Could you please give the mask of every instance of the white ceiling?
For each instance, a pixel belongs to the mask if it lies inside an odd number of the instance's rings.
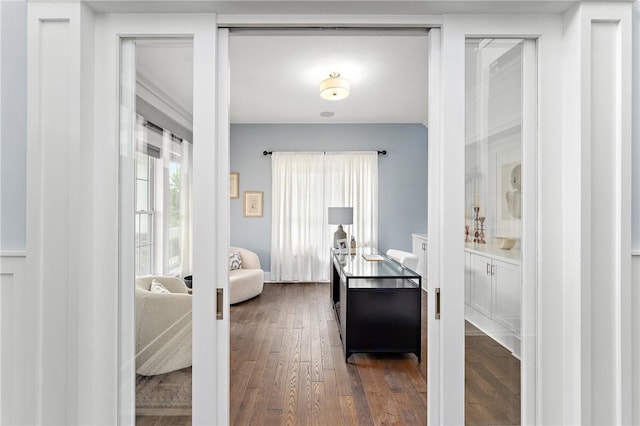
[[[193,71],[193,42],[189,39],[167,41],[143,40],[136,42],[136,69],[138,82],[157,96],[170,103],[191,120],[193,109],[192,103]]]
[[[230,41],[231,97],[231,122],[236,123],[425,123],[427,118],[427,32],[405,32],[393,33],[371,30],[366,32],[342,31],[293,31],[266,33],[244,32],[232,33]],[[338,72],[350,83],[351,93],[345,100],[329,101],[319,97],[319,84],[333,72]],[[333,117],[322,117],[320,112],[334,112]]]
[[[427,123],[427,33],[417,31],[385,32],[374,30],[364,32],[324,30],[289,30],[256,33],[247,31],[233,32],[230,39],[231,87],[231,123]],[[160,98],[174,104],[172,109],[192,117],[191,77],[192,79],[192,43],[166,43],[154,41],[138,43],[137,56],[137,69],[140,80],[160,94]],[[327,101],[319,97],[319,83],[333,71],[339,72],[350,82],[351,92],[349,97],[340,101]],[[333,112],[334,116],[327,118],[320,116],[320,112]]]

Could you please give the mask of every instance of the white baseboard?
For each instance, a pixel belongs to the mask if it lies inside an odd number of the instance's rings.
[[[465,319],[491,338],[511,352],[516,358],[520,359],[520,338],[512,333],[509,329],[497,323],[491,319],[485,316],[469,306],[465,304]]]

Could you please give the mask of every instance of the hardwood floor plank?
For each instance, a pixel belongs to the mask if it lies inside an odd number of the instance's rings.
[[[232,387],[229,398],[230,400],[230,410],[231,418],[235,419],[245,396],[245,393],[249,379],[256,361],[243,361],[238,369],[234,373],[234,381],[236,385]]]
[[[313,426],[336,425],[336,423],[331,423],[329,417],[326,406],[328,397],[325,393],[325,384],[322,382],[312,382],[312,402],[311,423]]]
[[[310,315],[315,303],[310,303],[303,311],[302,321],[301,342],[301,353],[300,358],[302,362],[311,362],[311,328]]]
[[[260,347],[260,351],[255,362],[255,365],[250,377],[247,387],[253,388],[254,387],[259,387],[263,386],[265,370],[271,351],[272,341],[273,343],[272,337],[274,330],[272,329],[264,332],[264,341],[260,344],[255,345]]]
[[[393,425],[401,423],[398,408],[392,393],[383,377],[383,369],[382,364],[378,358],[374,356],[356,354],[357,360],[358,372],[361,379],[364,392],[375,424],[389,424]]]
[[[415,405],[414,397],[407,393],[402,392],[393,394],[404,424],[409,425],[426,425],[426,404],[423,411],[418,410],[418,406]]]
[[[271,352],[268,357],[267,362],[262,373],[262,386],[258,388],[258,394],[255,405],[253,414],[250,423],[253,425],[268,425],[271,423],[265,423],[267,418],[267,413],[269,411],[269,405],[273,392],[277,365],[279,357],[279,353]],[[232,382],[231,387],[235,386]]]
[[[271,347],[270,352],[275,353],[280,353],[283,342],[285,332],[285,328],[280,328],[276,326],[273,327],[275,327],[273,333],[273,338]]]
[[[293,322],[289,321],[289,327],[285,328],[280,349],[278,361],[276,365],[276,369],[274,381],[273,393],[272,393],[269,405],[269,409],[283,409],[283,404],[286,392],[287,382],[287,373],[289,366],[290,349],[293,338]],[[286,314],[292,320],[293,318],[293,314]],[[235,383],[232,379],[232,385]]]
[[[318,314],[319,308],[318,304],[313,304],[311,308],[310,321],[310,352],[312,372],[312,380],[315,382],[320,382],[324,380],[324,374],[323,355],[321,346],[320,329]]]
[[[299,390],[298,386],[300,370],[300,343],[301,329],[297,328],[293,328],[293,337],[290,349],[288,368],[286,378],[286,388],[284,391],[284,398],[282,406],[283,411],[282,424],[296,424],[296,418],[298,399]]]
[[[282,415],[282,410],[266,410],[264,420],[264,425],[267,426],[279,425],[281,423]]]
[[[236,413],[235,416],[231,415],[236,420],[232,423],[235,425],[242,426],[249,424],[253,415],[255,409],[258,396],[259,392],[259,388],[247,388],[244,393],[242,400],[241,400]]]
[[[307,361],[301,361],[300,363],[298,379],[298,399],[297,403],[296,424],[303,425],[311,425],[312,421],[313,407],[313,398],[311,374],[311,364]]]
[[[328,370],[334,370],[332,350],[331,347],[332,346],[329,328],[338,326],[334,322],[324,321],[320,321],[318,325],[319,339],[320,349],[321,353],[322,365],[323,369]]]
[[[360,377],[358,372],[357,361],[348,364],[344,362],[344,353],[341,346],[334,346],[332,347],[338,392],[338,396],[352,396],[352,402],[356,412],[358,424],[373,424],[373,419]],[[357,360],[359,354],[353,354],[351,360]]]
[[[340,406],[343,422],[343,424],[351,426],[352,425],[360,425],[357,412],[355,405],[354,398],[351,396],[340,396],[339,399]],[[372,422],[367,424],[373,424]]]
[[[324,372],[324,393],[326,398],[325,401],[326,411],[328,419],[327,425],[334,425],[339,426],[345,424],[347,425],[351,423],[343,423],[343,418],[341,414],[341,407],[337,389],[335,370],[328,370]],[[354,416],[357,420],[357,415]]]

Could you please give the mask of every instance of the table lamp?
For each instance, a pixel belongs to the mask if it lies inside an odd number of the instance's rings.
[[[331,225],[338,225],[338,229],[334,234],[333,247],[338,249],[338,240],[344,239],[345,240],[347,239],[347,235],[342,226],[343,225],[351,225],[353,222],[353,207],[328,207],[328,223]]]

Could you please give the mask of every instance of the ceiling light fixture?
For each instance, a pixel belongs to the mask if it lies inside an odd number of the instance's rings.
[[[320,85],[320,96],[325,99],[330,100],[340,100],[346,98],[349,94],[349,89],[350,89],[348,81],[340,77],[340,73],[335,72],[330,73],[330,78],[323,80]]]

